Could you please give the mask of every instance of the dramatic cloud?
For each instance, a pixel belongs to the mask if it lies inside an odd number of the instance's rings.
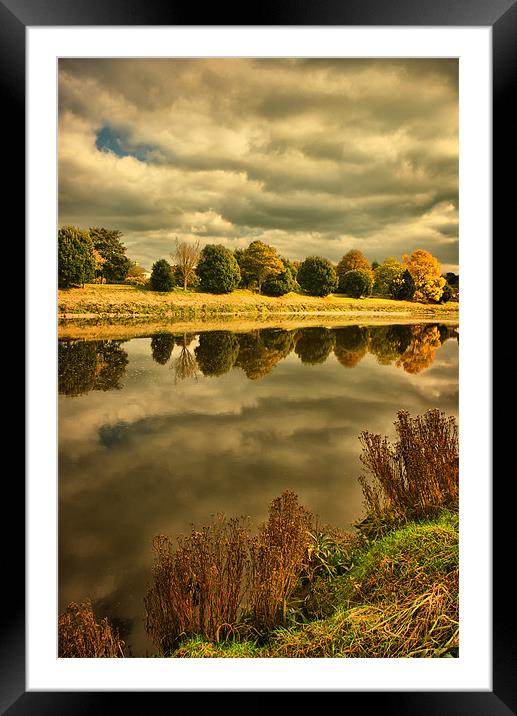
[[[350,248],[360,248],[371,261],[407,253],[421,247],[437,255],[445,270],[458,268],[458,60],[188,59],[61,59],[59,67],[59,224],[102,225],[123,230],[130,255],[147,267],[172,251],[174,238],[224,244],[231,248],[244,247],[255,237],[274,244],[286,256],[296,260],[317,252],[336,262]]]

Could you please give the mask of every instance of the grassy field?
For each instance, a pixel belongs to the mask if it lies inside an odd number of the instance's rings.
[[[292,293],[276,298],[263,296],[246,289],[238,289],[230,294],[216,295],[176,289],[169,293],[157,293],[144,288],[122,285],[87,284],[84,288],[62,289],[58,291],[58,316],[61,321],[77,318],[101,318],[105,320],[127,318],[164,320],[173,319],[199,319],[237,316],[256,319],[261,317],[303,314],[310,315],[341,314],[384,315],[388,316],[426,318],[458,318],[459,307],[457,303],[434,305],[378,298],[355,299],[336,294],[322,298]]]

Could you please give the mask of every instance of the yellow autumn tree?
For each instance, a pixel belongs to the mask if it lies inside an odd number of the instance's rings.
[[[415,283],[415,291],[413,299],[420,302],[438,302],[442,296],[443,291],[446,281],[441,275],[441,268],[440,263],[437,258],[427,251],[422,249],[414,250],[410,255],[403,255],[403,265],[410,273]]]

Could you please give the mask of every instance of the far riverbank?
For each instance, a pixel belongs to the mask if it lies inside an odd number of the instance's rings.
[[[168,293],[155,292],[146,288],[124,285],[87,284],[84,288],[62,289],[58,291],[58,317],[60,324],[78,321],[87,322],[117,323],[125,319],[144,321],[174,321],[242,319],[251,320],[275,318],[280,320],[324,316],[328,318],[364,319],[385,318],[393,320],[459,320],[459,304],[450,302],[445,304],[425,304],[374,297],[355,299],[336,294],[325,297],[319,297],[290,293],[280,297],[269,297],[244,289],[239,289],[229,294],[212,294],[176,289]]]

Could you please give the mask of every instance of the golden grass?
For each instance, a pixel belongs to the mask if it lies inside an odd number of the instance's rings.
[[[293,293],[280,297],[267,297],[245,289],[238,289],[229,294],[209,294],[175,288],[171,293],[158,293],[139,286],[88,284],[83,288],[59,289],[58,294],[58,315],[63,318],[69,318],[77,315],[113,317],[128,316],[142,317],[153,316],[165,318],[170,317],[197,318],[205,316],[226,316],[238,314],[249,314],[255,316],[274,314],[316,313],[321,314],[340,312],[381,313],[404,315],[458,317],[458,303],[434,305],[378,298],[355,299],[339,295],[316,297]]]

